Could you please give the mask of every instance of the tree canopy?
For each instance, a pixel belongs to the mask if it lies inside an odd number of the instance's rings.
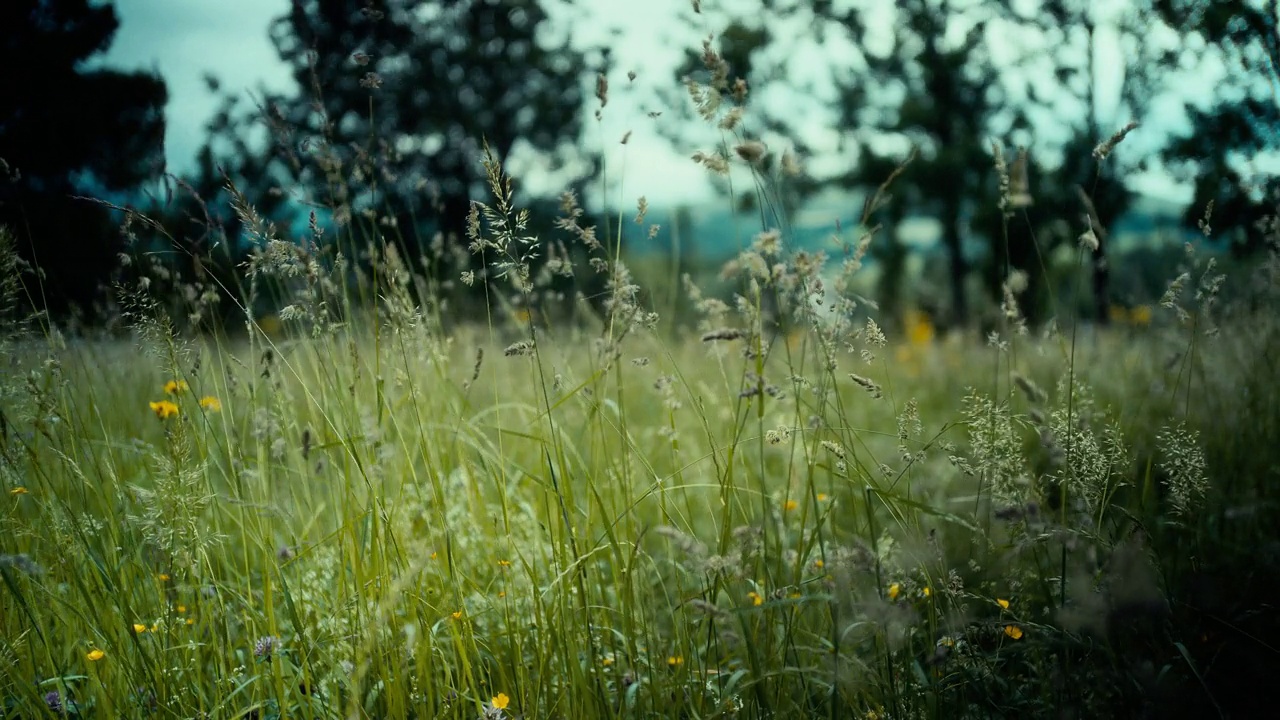
[[[79,194],[98,195],[128,192],[164,170],[163,145],[166,84],[153,74],[92,67],[91,61],[109,48],[119,24],[113,6],[81,0],[8,0],[0,6],[0,98],[0,223],[12,228],[20,254],[43,271],[40,303],[56,313],[87,306],[99,297],[97,290],[107,280],[123,242],[106,207],[73,197]]]

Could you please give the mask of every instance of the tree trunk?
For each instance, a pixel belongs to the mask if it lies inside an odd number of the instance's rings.
[[[943,241],[949,256],[950,278],[952,297],[952,323],[957,326],[967,325],[969,318],[966,290],[968,267],[963,253],[960,214],[958,205],[949,202],[943,211]]]

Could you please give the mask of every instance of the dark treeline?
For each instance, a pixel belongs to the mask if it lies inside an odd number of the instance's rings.
[[[194,171],[179,179],[163,175],[164,83],[155,75],[94,67],[119,25],[112,6],[80,0],[11,0],[0,8],[0,213],[23,258],[43,272],[24,279],[32,304],[55,315],[101,315],[122,256],[161,258],[171,276],[214,296],[237,294],[246,255],[273,237],[298,242],[385,238],[428,275],[457,277],[471,200],[485,197],[481,143],[502,161],[520,146],[535,151],[579,192],[598,173],[600,160],[583,139],[584,121],[608,99],[598,75],[622,81],[628,69],[611,67],[608,45],[585,50],[570,43],[574,29],[552,20],[546,0],[299,0],[270,26],[271,38],[297,84],[292,92],[223,97]],[[903,268],[911,251],[895,231],[909,213],[936,219],[950,287],[935,300],[937,313],[959,323],[975,320],[975,287],[998,302],[1012,270],[1026,280],[1022,312],[1033,321],[1046,318],[1049,285],[1043,260],[1059,246],[1092,236],[1093,314],[1104,323],[1111,298],[1108,232],[1136,200],[1125,179],[1154,162],[1196,186],[1184,223],[1198,228],[1212,202],[1211,237],[1243,256],[1257,251],[1252,227],[1276,206],[1277,180],[1251,174],[1246,161],[1280,149],[1280,44],[1276,0],[1137,0],[1105,14],[1087,0],[958,2],[950,0],[908,0],[898,3],[891,38],[872,25],[873,3],[763,1],[755,12],[709,18],[693,3],[677,21],[725,29],[712,41],[729,69],[709,67],[695,50],[673,80],[669,115],[697,124],[699,112],[742,140],[793,147],[800,158],[833,150],[803,142],[804,114],[757,98],[796,81],[788,48],[799,26],[816,41],[847,49],[830,53],[830,67],[806,68],[829,79],[836,92],[826,107],[846,162],[834,173],[796,169],[785,194],[746,193],[736,205],[766,204],[784,229],[788,212],[825,188],[867,192],[902,167],[876,220],[883,228],[870,252],[883,268],[879,301],[891,312],[901,308]],[[1220,63],[1229,79],[1188,110],[1191,132],[1164,139],[1150,158],[1112,147],[1131,120],[1153,120],[1161,95],[1198,72],[1203,63]],[[1103,35],[1120,45],[1123,83],[1118,107],[1102,107],[1097,63]],[[536,229],[551,236],[556,198],[527,198],[545,212]],[[679,81],[701,82],[703,103],[690,102]],[[124,205],[138,207],[165,229],[122,215]],[[669,130],[678,147],[690,147],[686,132]],[[780,166],[783,155],[771,152],[764,162]],[[809,87],[789,91],[813,100]]]

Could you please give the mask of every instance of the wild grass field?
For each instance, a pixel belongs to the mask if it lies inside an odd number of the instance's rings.
[[[92,341],[37,334],[7,344],[3,410],[2,686],[5,716],[148,717],[1204,717],[1242,713],[1267,694],[1278,621],[1268,592],[1280,553],[1274,532],[1278,396],[1275,261],[1257,270],[1251,308],[1213,305],[1220,277],[1188,249],[1188,266],[1148,321],[1101,330],[1075,325],[1024,335],[1011,323],[987,339],[958,331],[942,336],[921,316],[899,337],[887,337],[875,320],[818,310],[780,283],[749,282],[736,307],[695,295],[703,331],[663,330],[624,282],[612,283],[610,301],[561,324],[494,301],[488,321],[453,324],[414,304],[394,250],[374,263],[375,300],[320,307],[315,289],[332,279],[303,249],[277,241],[261,271],[300,293],[281,327],[218,340],[175,334],[160,303],[130,289],[132,339]],[[505,239],[480,237],[492,254],[516,251]],[[815,280],[791,271],[792,288]]]
[[[877,196],[867,203],[861,226],[836,233],[830,255],[789,249],[786,233],[765,223],[751,231],[713,291],[704,278],[669,276],[646,288],[628,270],[623,236],[644,236],[644,205],[595,227],[570,193],[555,228],[530,227],[500,163],[485,153],[490,194],[473,205],[467,241],[450,282],[473,288],[466,302],[426,275],[372,219],[358,218],[332,243],[315,219],[304,241],[270,225],[231,187],[236,212],[257,247],[230,299],[235,325],[199,334],[218,292],[174,280],[157,253],[139,253],[115,287],[118,327],[92,334],[10,312],[39,296],[38,277],[15,260],[12,237],[2,232],[5,314],[0,419],[0,718],[715,718],[1262,717],[1280,665],[1280,615],[1275,606],[1280,510],[1280,219],[1256,228],[1271,255],[1228,278],[1201,244],[1191,243],[1158,305],[1117,310],[1110,326],[1083,321],[1070,309],[1088,304],[1090,236],[1069,248],[1076,271],[1050,322],[1030,327],[1018,311],[1026,276],[1010,272],[993,328],[939,327],[924,312],[886,318],[857,293],[863,258],[875,240]],[[758,178],[763,147],[729,127],[719,152],[696,159],[710,168],[733,162]],[[125,232],[163,234],[165,229],[130,210]]]

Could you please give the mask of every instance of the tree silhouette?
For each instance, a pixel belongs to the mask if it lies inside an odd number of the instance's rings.
[[[81,0],[5,0],[0,9],[0,97],[0,224],[11,226],[21,255],[44,272],[36,301],[55,314],[86,307],[97,298],[97,289],[107,280],[123,242],[106,207],[72,197],[78,194],[123,194],[163,172],[163,107],[168,98],[164,83],[156,75],[86,68],[86,62],[107,49],[119,24],[113,6]]]
[[[895,183],[895,201],[933,216],[940,225],[950,281],[950,319],[961,324],[969,320],[969,299],[965,288],[972,264],[966,246],[968,219],[992,173],[989,144],[993,121],[1005,106],[995,84],[999,74],[984,40],[990,13],[983,7],[946,0],[906,0],[897,4],[892,49],[887,53],[867,53],[868,75],[843,84],[842,116],[846,127],[872,127],[884,137],[894,138],[921,148],[918,156]],[[896,153],[887,153],[869,139],[862,142],[864,162],[841,180],[849,186],[871,186],[883,180],[864,173],[882,173]],[[866,28],[864,23],[846,23],[852,28]],[[888,249],[889,257],[900,254],[900,250]],[[894,214],[901,218],[907,214],[901,209]]]
[[[1215,237],[1227,239],[1235,253],[1248,254],[1262,249],[1257,224],[1280,206],[1280,183],[1275,176],[1249,170],[1251,160],[1280,150],[1280,0],[1219,0],[1210,4],[1186,0],[1149,0],[1150,7],[1171,27],[1176,28],[1188,40],[1194,38],[1207,47],[1207,51],[1184,50],[1181,57],[1196,65],[1213,56],[1223,61],[1230,80],[1217,84],[1210,102],[1201,107],[1186,105],[1191,131],[1174,139],[1164,148],[1163,159],[1185,178],[1195,184],[1195,196],[1184,217],[1186,224],[1195,228],[1213,203],[1210,225]]]
[[[436,229],[462,238],[471,199],[482,197],[484,176],[478,161],[485,140],[503,162],[523,143],[554,167],[570,167],[583,159],[570,142],[578,137],[584,100],[583,59],[564,38],[552,43],[550,18],[539,0],[391,0],[376,3],[358,0],[295,0],[289,12],[273,22],[271,33],[279,55],[291,69],[298,88],[295,94],[268,94],[260,101],[272,140],[269,184],[305,190],[306,201],[326,207],[340,225],[362,217],[375,218],[383,235],[424,245]]]

